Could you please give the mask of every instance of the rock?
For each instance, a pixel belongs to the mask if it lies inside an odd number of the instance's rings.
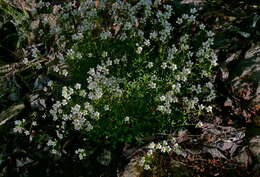
[[[194,175],[192,170],[187,167],[184,163],[174,160],[172,160],[171,163],[171,169],[169,169],[169,176],[180,177],[190,177]]]
[[[136,156],[132,158],[125,168],[121,175],[118,176],[123,177],[140,177],[141,175],[141,173],[140,168],[138,164],[141,158],[141,156]]]
[[[107,166],[110,164],[111,160],[111,151],[106,149],[104,149],[102,153],[97,157],[97,161],[102,165]]]
[[[188,168],[184,163],[175,160],[171,160],[169,167],[168,165],[166,170],[167,172],[167,176],[182,177],[188,177],[193,176],[193,170]],[[141,177],[142,175],[142,171],[139,166],[138,164],[139,160],[140,162],[141,156],[134,156],[136,157],[132,158],[128,165],[125,168],[122,174],[118,176],[123,177]],[[152,175],[158,176],[156,175],[162,176],[158,174],[154,174]]]
[[[233,73],[232,86],[235,93],[237,95],[243,98],[247,99],[247,97],[253,98],[252,102],[258,104],[256,103],[260,103],[260,79],[259,81],[260,75],[260,44],[258,45],[253,47],[246,52],[244,59],[240,60],[235,69],[232,73]],[[243,95],[243,91],[240,89],[245,89],[249,91],[251,91],[248,89],[254,89],[250,87],[254,87],[255,91],[255,93],[251,93],[252,94],[251,96],[249,92],[248,94],[250,95]]]
[[[240,154],[239,154],[235,157],[234,158],[237,162],[245,165],[245,167],[247,167],[251,165],[252,163],[252,157],[251,157],[249,152],[247,148],[245,148],[247,147],[243,148]]]
[[[256,160],[260,163],[260,136],[256,136],[252,138],[249,142],[249,149]]]
[[[46,103],[45,99],[40,98],[39,94],[34,94],[36,95],[30,95],[29,97],[31,108],[34,110],[38,110],[43,111],[46,107]]]
[[[259,112],[259,107],[256,105],[259,105],[260,101],[260,43],[256,45],[251,47],[245,54],[244,58],[239,61],[238,62],[238,63],[230,73],[232,73],[231,77],[229,78],[231,79],[232,91],[235,96],[243,100],[248,101],[248,109],[252,110],[256,110],[254,111],[256,115],[252,118],[255,123],[260,126],[260,121],[257,119],[260,119]]]

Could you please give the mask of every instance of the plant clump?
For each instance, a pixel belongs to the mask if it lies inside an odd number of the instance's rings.
[[[196,122],[198,116],[213,112],[213,108],[211,104],[215,97],[214,82],[214,68],[217,64],[217,56],[212,48],[214,40],[214,33],[206,29],[205,25],[196,20],[198,9],[193,8],[180,13],[174,3],[163,3],[159,1],[143,0],[137,2],[119,1],[100,1],[85,0],[78,2],[71,2],[52,6],[47,2],[38,2],[30,12],[31,17],[28,21],[27,31],[31,36],[30,42],[23,50],[23,63],[30,66],[31,61],[45,59],[44,62],[40,62],[32,68],[54,77],[39,91],[46,99],[47,106],[32,119],[23,118],[14,122],[13,133],[20,134],[21,138],[29,138],[30,143],[35,143],[37,151],[48,152],[57,158],[65,156],[76,157],[80,160],[87,158],[97,144],[101,143],[106,146],[115,148],[124,143],[132,143],[143,137],[152,135],[156,133],[168,133],[173,131],[177,126],[186,124],[191,120]],[[171,150],[166,148],[165,152]]]

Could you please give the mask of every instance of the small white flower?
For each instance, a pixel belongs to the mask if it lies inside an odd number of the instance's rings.
[[[144,166],[145,162],[145,157],[142,157],[139,163],[140,166]]]
[[[147,66],[148,68],[152,68],[153,66],[153,62],[148,62]]]
[[[79,96],[85,97],[87,94],[85,90],[82,90],[79,92]]]
[[[147,155],[149,156],[153,155],[153,150],[148,150]]]
[[[74,88],[77,90],[81,89],[81,84],[77,83],[78,84],[75,84]]]
[[[145,165],[144,166],[144,170],[150,170],[152,168],[147,164]]]
[[[160,150],[161,150],[162,153],[165,153],[167,150],[165,146],[162,146]]]
[[[205,25],[204,24],[200,24],[199,27],[201,30],[205,30]]]
[[[37,71],[38,70],[42,69],[42,66],[39,62],[36,66]]]
[[[24,132],[26,136],[30,135],[30,132],[27,130]]]
[[[195,127],[198,128],[202,128],[203,127],[203,123],[202,122],[198,122]]]
[[[32,126],[37,126],[37,122],[35,121],[33,121],[32,124]]]
[[[201,104],[198,106],[200,110],[202,110],[206,107],[202,104]]]
[[[103,51],[101,56],[104,58],[108,56],[108,52],[104,51]]]
[[[161,150],[162,146],[159,142],[156,146],[156,149]]]
[[[212,112],[212,108],[213,107],[209,106],[207,107],[206,108],[207,113],[208,112]]]
[[[180,25],[181,24],[183,23],[183,19],[181,18],[177,18],[177,19],[176,23]]]
[[[23,61],[24,64],[28,64],[29,62],[28,58],[24,58]]]
[[[136,54],[141,54],[142,50],[143,50],[143,48],[139,46],[136,51],[138,53]]]
[[[152,82],[150,82],[149,85],[149,87],[153,89],[156,88],[156,83]]]
[[[51,140],[50,139],[47,143],[47,146],[56,146],[56,142]]]
[[[110,105],[105,105],[104,108],[105,111],[108,111],[110,109],[109,106]]]
[[[48,87],[52,87],[53,85],[53,81],[49,81],[47,84]]]
[[[144,42],[144,43],[146,46],[150,46],[150,40],[148,39],[147,38]]]
[[[154,149],[156,145],[153,141],[152,143],[149,144],[148,148],[150,149]]]
[[[54,66],[53,69],[54,72],[59,72],[59,67],[58,66]]]
[[[173,72],[174,71],[177,69],[177,65],[175,64],[171,64],[170,68]]]
[[[195,12],[196,14],[197,10],[196,8],[192,8],[191,10],[190,8],[190,13],[194,14]]]
[[[161,96],[160,97],[160,101],[165,101],[166,99],[167,98],[163,95]]]
[[[93,54],[92,53],[88,53],[88,57],[91,57],[89,58],[93,57]]]
[[[130,119],[127,115],[124,119],[125,122],[129,122]]]
[[[213,37],[215,35],[214,32],[210,31],[208,31],[207,34],[209,37]]]
[[[165,62],[163,62],[161,66],[162,69],[166,69],[167,67],[167,63]]]
[[[66,77],[68,75],[68,71],[64,69],[63,71],[62,69],[62,75]]]

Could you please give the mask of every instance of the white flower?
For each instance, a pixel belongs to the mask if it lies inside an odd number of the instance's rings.
[[[13,132],[16,133],[22,133],[24,129],[21,127],[17,126],[13,128]]]
[[[156,149],[161,150],[162,146],[159,142],[156,146]]]
[[[156,145],[153,141],[152,143],[149,144],[148,148],[150,149],[154,149]]]
[[[130,119],[127,115],[124,119],[125,122],[129,122]]]
[[[180,25],[181,24],[183,23],[183,19],[181,18],[177,18],[177,19],[176,23]]]
[[[191,10],[190,8],[190,13],[194,14],[195,12],[196,14],[197,10],[196,8],[192,8]]]
[[[30,135],[30,132],[27,130],[24,132],[26,136]]]
[[[103,51],[101,56],[104,58],[108,56],[108,52],[104,51]]]
[[[207,107],[206,108],[207,113],[208,112],[212,112],[212,108],[213,107],[209,106]]]
[[[64,69],[63,71],[62,69],[62,75],[66,77],[68,75],[68,71]]]
[[[84,149],[80,148],[76,150],[75,153],[76,154],[77,154],[80,160],[83,160],[86,156],[86,151]]]
[[[100,116],[100,113],[98,112],[94,112],[93,115],[94,119],[98,120]]]
[[[163,95],[161,96],[160,97],[160,101],[165,101],[166,99],[167,98]]]
[[[215,35],[214,32],[210,31],[207,32],[208,37],[213,37]]]
[[[37,122],[35,121],[33,121],[32,124],[32,126],[37,126]]]
[[[149,85],[149,87],[153,89],[156,88],[156,83],[152,82],[150,82]]]
[[[168,144],[168,142],[164,140],[163,142],[163,146],[167,146]]]
[[[157,38],[158,34],[155,30],[154,32],[150,33],[150,38],[153,39]]]
[[[51,140],[50,139],[47,143],[47,146],[56,146],[56,142]]]
[[[144,170],[150,170],[152,168],[147,164],[145,165],[144,166]]]
[[[177,65],[175,64],[171,64],[170,68],[173,72],[174,71],[177,69]]]
[[[53,85],[53,81],[49,81],[47,84],[48,87],[52,87]]]
[[[88,57],[91,57],[89,58],[93,57],[93,54],[92,53],[88,53]]]
[[[104,108],[105,111],[108,111],[110,109],[109,106],[110,105],[105,105]]]
[[[203,123],[202,122],[198,122],[195,127],[198,128],[202,128],[203,127]]]
[[[160,150],[161,150],[162,153],[165,153],[167,150],[168,149],[164,146],[162,146]]]
[[[206,83],[206,87],[210,89],[214,88],[213,87],[213,84],[211,82],[207,82],[209,83]]]
[[[78,84],[75,84],[74,88],[77,90],[81,89],[81,84],[77,83]]]
[[[39,62],[36,66],[37,71],[38,70],[42,69],[42,66]]]
[[[150,46],[150,40],[148,39],[147,38],[144,42],[144,43],[146,46]]]
[[[137,54],[141,54],[141,53],[143,49],[143,48],[139,46],[136,51]]]
[[[200,24],[199,27],[202,31],[203,30],[205,29],[205,25],[204,24]]]
[[[161,66],[162,69],[166,69],[167,67],[167,63],[165,62],[163,62]]]
[[[58,66],[54,66],[53,69],[54,72],[59,72],[59,67]]]
[[[24,58],[23,61],[24,64],[28,64],[29,63],[28,58]]]
[[[85,97],[87,94],[85,90],[82,90],[79,92],[79,96]]]
[[[145,162],[145,157],[142,157],[139,163],[140,166],[144,166]]]
[[[153,155],[153,150],[148,150],[147,155],[149,156]]]
[[[153,66],[153,62],[148,62],[147,66],[148,68],[152,68]]]

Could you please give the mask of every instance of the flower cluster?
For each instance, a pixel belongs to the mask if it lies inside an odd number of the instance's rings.
[[[168,153],[173,152],[177,150],[178,150],[179,146],[176,142],[175,138],[170,139],[172,140],[167,141],[165,140],[161,142],[157,143],[151,142],[148,146],[147,148],[148,150],[145,156],[142,157],[139,162],[139,166],[144,168],[144,170],[150,170],[153,161],[153,157],[154,153],[159,153],[157,152],[164,153]]]
[[[41,131],[48,134],[47,145],[55,155],[59,152],[67,155],[67,151],[61,148],[72,133],[80,134],[79,138],[83,138],[91,142],[104,142],[110,145],[114,143],[130,142],[139,137],[156,133],[171,131],[176,123],[184,123],[190,118],[195,118],[201,115],[213,112],[212,101],[215,97],[213,69],[217,64],[217,57],[213,49],[214,33],[196,20],[197,9],[192,9],[182,14],[175,13],[173,5],[158,1],[142,0],[135,3],[118,0],[114,2],[85,0],[78,2],[74,1],[50,7],[47,3],[42,2],[35,7],[32,16],[33,25],[29,27],[30,34],[34,34],[35,38],[32,45],[24,49],[24,63],[28,64],[32,60],[39,60],[44,57],[47,61],[37,69],[47,68],[47,74],[55,74],[65,82],[49,81],[44,88],[46,95],[52,93],[53,97],[52,103],[37,122],[41,129],[42,119],[46,121],[54,129]],[[152,155],[154,151],[169,152],[176,147],[170,145],[166,142],[155,144],[151,144],[148,154]],[[23,125],[27,120],[15,122],[14,133],[24,133]],[[79,148],[75,153],[83,160],[85,156],[85,150]],[[75,146],[83,147],[83,143]],[[146,169],[150,168],[143,163]]]

